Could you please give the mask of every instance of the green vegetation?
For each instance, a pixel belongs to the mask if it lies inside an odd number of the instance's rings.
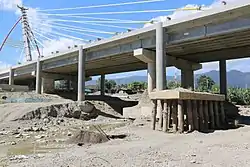
[[[236,88],[230,87],[227,92],[228,94],[228,100],[233,103],[240,105],[250,105],[250,89],[248,88]],[[220,91],[220,90],[219,86],[215,84],[215,83],[210,77],[202,75],[197,80],[197,87],[196,89],[197,91],[214,93],[218,94]]]
[[[129,84],[128,84],[127,88],[133,90],[134,91],[138,91],[147,89],[147,83],[145,82],[133,82]]]

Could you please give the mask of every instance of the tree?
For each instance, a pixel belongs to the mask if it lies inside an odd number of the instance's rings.
[[[110,90],[116,87],[116,82],[113,80],[106,80],[105,78],[105,88],[109,90]]]
[[[116,83],[114,80],[109,80],[105,79],[105,84],[104,82],[105,88],[106,89],[109,91],[114,88],[115,88],[117,84]],[[101,78],[98,78],[97,83],[97,88],[100,89],[101,83]]]
[[[128,88],[134,91],[145,90],[147,87],[147,83],[145,82],[133,82],[129,84],[128,83]]]
[[[215,84],[214,86],[213,84],[211,91],[213,92],[211,93],[219,94],[220,93],[220,89],[219,85]]]
[[[210,92],[212,89],[213,85],[215,85],[215,82],[209,77],[205,75],[202,75],[197,79],[198,91],[205,92]]]
[[[169,89],[173,89],[177,88],[181,86],[180,82],[176,81],[169,81],[167,84],[167,88]]]

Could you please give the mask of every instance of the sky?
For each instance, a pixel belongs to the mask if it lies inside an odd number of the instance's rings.
[[[211,5],[213,6],[220,5],[220,0],[166,0],[162,2],[149,3],[133,5],[110,7],[71,10],[59,11],[38,11],[41,10],[63,8],[70,8],[105,4],[129,2],[134,1],[140,1],[138,0],[93,0],[91,1],[75,0],[70,1],[66,0],[8,0],[0,0],[0,42],[1,44],[8,32],[18,19],[20,17],[20,13],[16,6],[18,4],[22,4],[30,8],[28,14],[30,23],[36,34],[35,35],[40,42],[39,45],[43,44],[44,48],[42,51],[43,55],[49,55],[54,51],[68,49],[68,46],[72,46],[76,44],[82,44],[86,42],[77,39],[79,38],[87,40],[94,40],[97,38],[88,35],[100,36],[106,38],[110,36],[109,34],[89,33],[84,32],[86,36],[82,34],[74,34],[69,31],[58,30],[58,25],[53,25],[54,21],[52,20],[59,19],[67,20],[67,22],[55,22],[61,24],[66,24],[69,26],[76,26],[91,29],[95,29],[99,31],[112,32],[120,32],[125,31],[124,29],[89,25],[70,22],[69,21],[82,20],[84,19],[52,16],[45,14],[70,14],[74,13],[107,12],[111,11],[116,12],[135,10],[169,9],[174,9],[186,6],[194,6],[201,5],[210,7]],[[171,15],[174,19],[197,11],[182,12],[167,12],[155,13],[123,14],[101,15],[91,15],[88,17],[101,17],[113,19],[134,20],[150,20],[157,17]],[[23,49],[11,47],[9,43],[7,44],[0,53],[0,70],[16,64],[24,61]],[[249,72],[250,68],[245,68],[250,62],[249,58],[240,60],[227,61],[227,70],[236,69],[245,72]],[[22,33],[21,24],[18,25],[10,36],[9,41],[14,41],[15,45],[20,46],[20,42],[22,42]],[[109,75],[108,78],[119,78],[134,75],[146,75],[146,71],[136,71],[138,72],[133,72]],[[198,71],[198,73],[207,72],[213,70],[218,70],[218,62],[213,62],[211,63],[203,64],[203,69]],[[143,24],[114,24],[116,25],[136,28],[143,27]],[[167,75],[173,75],[180,72],[174,68],[167,68]],[[234,3],[238,0],[226,0],[230,3]],[[76,37],[76,39],[69,39],[67,35]],[[32,52],[35,57],[37,54],[36,50],[32,51]],[[62,36],[58,34],[53,34],[57,32],[61,34],[66,34],[66,36]]]

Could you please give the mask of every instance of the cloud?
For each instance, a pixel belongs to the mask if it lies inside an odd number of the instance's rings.
[[[17,5],[22,5],[22,0],[0,0],[0,10],[12,11],[16,11],[17,9]]]
[[[59,38],[51,41],[47,40],[43,41],[44,49],[40,48],[40,51],[42,55],[48,56],[52,55],[52,51],[54,55],[58,50],[60,52],[58,53],[64,52],[70,49],[74,48],[75,45],[78,45],[83,43],[80,41],[75,40],[66,38]],[[32,54],[34,60],[37,59],[38,55],[37,49],[33,47]]]
[[[0,61],[0,71],[1,71],[5,70],[11,66],[10,64]]]

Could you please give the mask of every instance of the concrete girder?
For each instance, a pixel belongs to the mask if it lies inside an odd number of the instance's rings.
[[[179,58],[178,58],[171,56],[168,55],[168,59],[167,64],[168,62],[167,66],[174,66],[179,69],[187,69],[198,70],[202,68],[202,64],[201,64],[194,62],[193,62]],[[140,60],[146,63],[150,63],[155,62],[155,51],[142,48],[134,50],[134,56]]]

